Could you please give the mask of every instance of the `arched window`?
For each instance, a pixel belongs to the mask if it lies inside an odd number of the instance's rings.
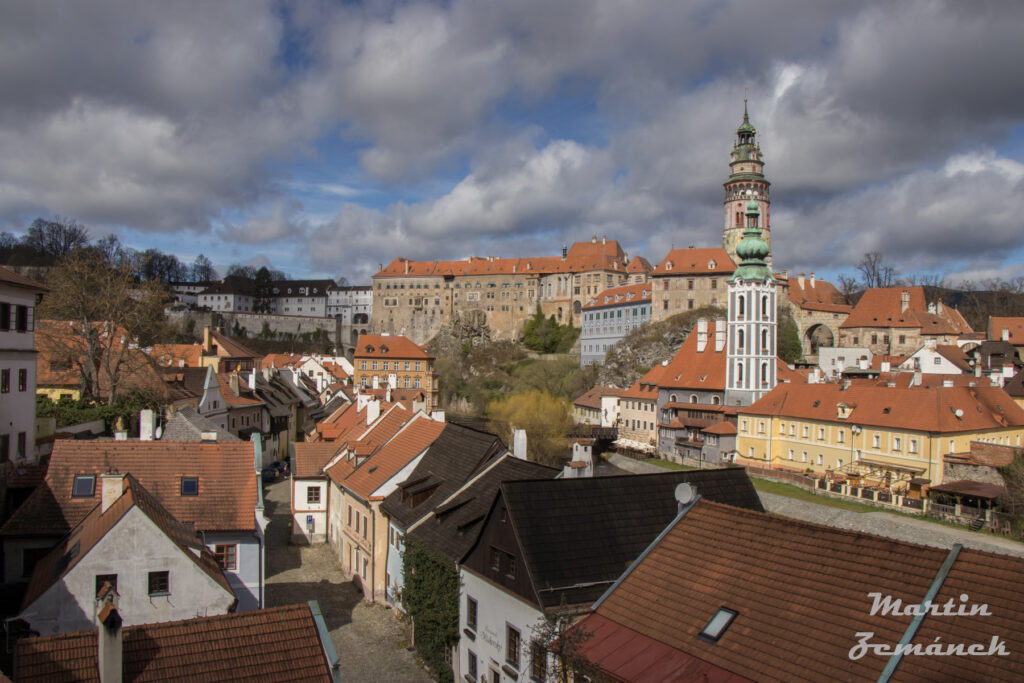
[[[768,380],[768,363],[764,361],[761,365],[761,381],[762,385],[767,384]]]
[[[763,294],[762,299],[762,308],[761,312],[763,317],[767,320],[768,312],[768,296]]]
[[[737,336],[737,349],[741,351],[744,350],[745,342],[745,334],[744,330],[740,329]]]
[[[677,395],[673,393],[669,395],[669,402],[673,403],[677,402]]]
[[[738,314],[740,318],[743,318],[745,314],[745,296],[741,294],[737,295],[738,303]]]
[[[737,383],[743,384],[743,363],[738,361],[736,366],[737,372]]]
[[[720,403],[720,398],[717,396],[713,396],[711,401],[712,405],[719,405]]]
[[[696,394],[691,394],[690,398],[690,402],[691,404],[695,404],[698,402],[698,398]]]
[[[766,328],[766,330],[762,330],[761,351],[764,352],[770,352],[769,343],[769,332]]]

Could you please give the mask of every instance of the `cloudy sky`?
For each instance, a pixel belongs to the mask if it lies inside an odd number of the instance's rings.
[[[775,267],[834,276],[852,270],[865,251],[883,250],[901,273],[938,272],[956,277],[1024,276],[1024,2],[751,2],[655,0],[447,0],[443,2],[92,1],[69,3],[5,0],[0,21],[0,229],[19,233],[36,216],[76,218],[96,237],[112,231],[134,248],[156,247],[188,261],[203,252],[217,264],[268,263],[297,277],[342,276],[361,283],[396,255],[419,259],[558,254],[563,243],[604,235],[656,263],[671,246],[719,246],[722,227],[722,186],[746,88],[772,186]]]

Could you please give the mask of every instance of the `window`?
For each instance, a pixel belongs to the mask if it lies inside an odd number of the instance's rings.
[[[118,574],[105,574],[103,575],[96,575],[95,580],[95,594],[98,599],[100,591],[105,583],[110,583],[112,588],[116,593],[117,589],[117,584]]]
[[[27,369],[19,369],[18,382],[18,391],[22,392],[26,391],[27,387]]]
[[[217,544],[215,547],[215,556],[221,568],[227,570],[235,570],[237,566],[236,563],[236,551],[237,549],[235,544],[224,544],[226,545]]]
[[[169,571],[156,571],[148,573],[148,593],[150,596],[169,595]]]
[[[724,634],[735,618],[739,614],[736,611],[725,607],[721,607],[699,634],[700,638],[713,642],[717,642]]]
[[[352,507],[350,504],[348,507],[348,525],[352,527],[353,519],[352,521],[353,513]]]
[[[872,444],[874,448],[879,448],[880,446],[880,437],[877,433],[873,435],[873,439]]]
[[[785,423],[780,423],[779,426],[779,435],[784,436],[785,434]]]
[[[505,575],[507,579],[514,580],[516,577],[516,559],[513,555],[506,554],[506,562]]]
[[[183,476],[181,479],[181,495],[186,496],[198,496],[198,477]]]
[[[793,449],[789,449],[788,454],[788,460],[793,461],[794,459],[794,451]]]
[[[20,459],[24,459],[26,456],[26,449],[27,437],[26,432],[18,432],[17,443],[17,453]]]
[[[824,427],[819,427],[818,434],[818,440],[822,442],[825,438],[825,431]]]
[[[0,434],[0,462],[8,462],[10,455],[9,451],[10,445],[10,436],[7,434]]]
[[[466,610],[467,608],[466,621],[467,627],[475,631],[477,628],[478,606],[477,601],[471,597],[467,596],[466,601],[467,599]]]
[[[72,497],[90,497],[94,496],[96,479],[95,475],[76,475],[73,482]]]
[[[495,572],[501,571],[500,570],[501,553],[495,548],[491,546],[489,553],[490,569]]]
[[[520,635],[519,631],[510,625],[506,625],[507,637],[506,662],[512,666],[518,669],[519,664]]]
[[[321,500],[321,490],[319,486],[311,486],[306,489],[307,497],[307,504],[319,504]]]
[[[819,453],[817,457],[817,462],[818,466],[823,466],[823,454]]]
[[[534,641],[531,645],[531,676],[535,681],[547,681],[546,669],[547,659],[547,654],[546,650],[542,644]]]
[[[909,452],[912,454],[916,454],[918,451],[918,443],[916,439],[911,439],[909,443]]]
[[[4,369],[0,371],[0,393],[10,393],[10,369]]]
[[[894,444],[893,448],[897,451],[901,450],[902,442],[901,438],[899,437],[894,437]]]
[[[467,673],[471,679],[475,681],[478,675],[478,668],[477,655],[469,649],[467,659]]]
[[[804,463],[808,463],[808,455],[807,451],[803,451],[802,453],[802,457],[801,461]]]

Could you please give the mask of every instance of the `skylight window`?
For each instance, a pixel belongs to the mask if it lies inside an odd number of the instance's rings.
[[[198,477],[183,476],[181,479],[181,495],[186,496],[198,496]]]
[[[93,497],[95,490],[95,475],[76,475],[73,482],[72,497]]]
[[[699,637],[712,642],[717,642],[725,632],[739,613],[729,608],[722,607],[718,611],[712,618],[700,633]]]

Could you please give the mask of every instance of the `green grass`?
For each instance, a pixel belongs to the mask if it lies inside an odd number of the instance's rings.
[[[694,470],[699,468],[675,463],[661,459],[649,459],[641,461],[643,462],[671,470]]]
[[[772,480],[763,479],[750,476],[756,491],[780,495],[817,504],[838,508],[860,513],[867,512],[876,512],[882,510],[880,508],[817,494],[797,486]]]

